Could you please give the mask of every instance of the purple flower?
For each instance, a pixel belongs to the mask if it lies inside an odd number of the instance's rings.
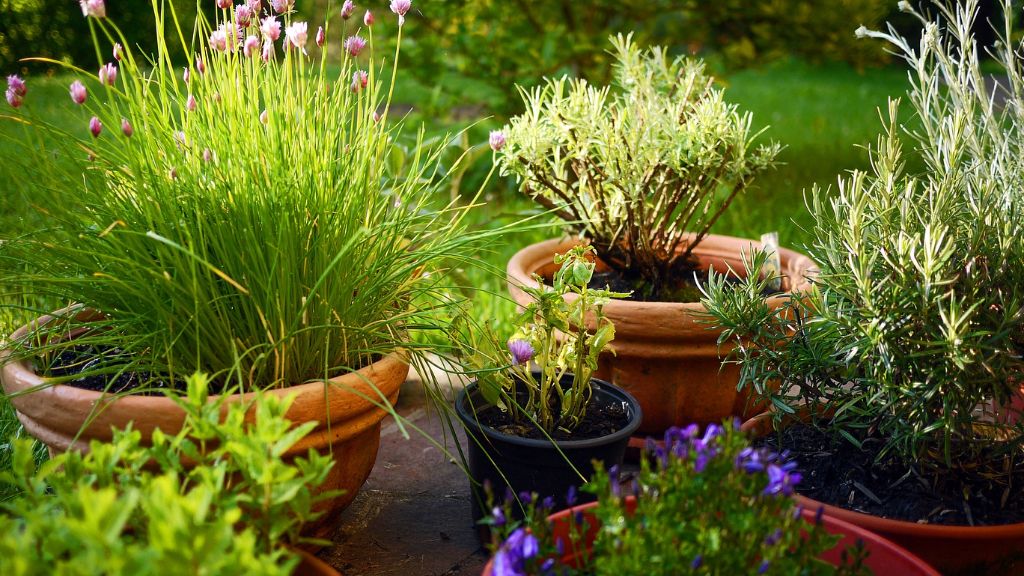
[[[357,35],[353,35],[345,40],[344,45],[345,50],[353,57],[357,57],[361,51],[366,47],[366,40]]]
[[[237,26],[244,28],[250,26],[252,20],[253,10],[249,5],[241,4],[235,8],[235,21]]]
[[[365,26],[370,27],[373,25],[375,20],[373,15],[370,10],[366,10],[363,20]]]
[[[98,117],[94,116],[89,120],[89,129],[91,133],[94,138],[98,138],[102,130],[102,124]]]
[[[204,162],[208,163],[212,161],[214,157],[213,153],[209,148],[205,148],[202,155]]]
[[[186,103],[186,109],[190,112],[195,111],[197,107],[197,102],[193,95],[189,93]]]
[[[7,78],[8,90],[20,97],[24,97],[27,93],[27,85],[23,79],[16,75],[9,75]]]
[[[555,501],[552,496],[548,496],[543,499],[541,505],[542,509],[551,510],[555,507]]]
[[[702,566],[703,562],[703,557],[701,554],[697,554],[694,558],[691,563],[691,570],[697,570]]]
[[[299,50],[304,54],[306,53],[305,48],[307,41],[307,35],[308,26],[306,22],[297,22],[288,26],[285,31],[286,39],[286,46],[295,48]]]
[[[766,537],[764,542],[766,546],[770,547],[775,545],[780,542],[783,536],[783,533],[781,529],[776,529],[773,533]]]
[[[578,496],[577,489],[575,485],[571,485],[568,489],[565,499],[566,504],[570,507],[574,506],[577,500]]]
[[[223,26],[222,26],[210,34],[209,42],[211,49],[222,52],[227,51],[228,45],[228,40],[227,33]]]
[[[11,89],[12,88],[7,88],[5,94],[7,102],[13,107],[16,108],[20,107],[22,105],[23,97],[19,95],[16,91]]]
[[[390,4],[390,8],[394,13],[398,15],[398,20],[399,26],[404,25],[405,19],[405,15],[410,9],[412,4],[411,0],[391,0]]]
[[[505,146],[506,142],[506,137],[503,131],[497,130],[495,131],[491,131],[489,137],[489,144],[493,151],[497,152],[501,150]]]
[[[260,42],[258,38],[253,35],[249,35],[245,40],[243,47],[243,54],[247,57],[254,57],[259,51],[260,46]]]
[[[524,505],[528,505],[532,502],[533,498],[533,494],[529,492],[525,491],[521,491],[519,494],[519,498]]]
[[[323,47],[326,38],[324,28],[321,26],[319,26],[315,38],[315,42],[318,47]]]
[[[758,569],[758,574],[765,574],[770,566],[770,562],[767,560],[763,560]]]
[[[262,6],[262,0],[246,0],[247,5],[253,13],[257,15],[260,13]]]
[[[121,61],[123,56],[123,48],[120,43],[116,43],[113,45],[112,52],[113,58],[117,61]]]
[[[536,557],[539,553],[539,544],[537,538],[522,528],[518,528],[508,537],[495,554],[493,568],[493,576],[526,576],[526,561]]]
[[[294,5],[294,0],[271,0],[271,5],[274,11],[279,14],[291,11]]]
[[[358,70],[353,73],[352,82],[351,88],[353,92],[358,92],[364,88],[368,85],[368,77],[367,72],[362,70]]]
[[[815,525],[821,526],[823,522],[823,517],[825,510],[824,506],[820,506],[815,513]]]
[[[112,63],[107,63],[100,68],[98,74],[98,78],[101,84],[109,85],[111,86],[115,84],[117,76],[117,67]]]
[[[496,527],[500,527],[504,525],[507,521],[503,511],[500,507],[495,507],[492,509],[492,513],[493,525]]]
[[[349,19],[354,12],[355,6],[352,0],[345,0],[342,6],[340,13],[342,18],[346,20]]]
[[[266,39],[272,42],[276,41],[279,39],[281,32],[281,23],[273,16],[269,16],[261,20],[260,28],[261,32]]]
[[[508,342],[507,346],[512,358],[512,365],[517,366],[528,364],[535,353],[534,349],[528,341],[523,339],[515,339]]]
[[[767,495],[780,494],[787,496],[791,496],[794,490],[794,486],[800,482],[802,478],[800,472],[790,471],[793,469],[789,465],[769,464],[766,470],[768,475],[768,484],[762,492]]]
[[[132,126],[126,118],[122,118],[121,125],[121,129],[124,135],[130,138],[133,134],[134,131]]]
[[[73,102],[81,106],[87,99],[87,90],[84,84],[82,84],[79,80],[75,80],[70,86],[70,95]]]
[[[746,447],[737,455],[735,465],[736,469],[742,469],[749,474],[763,471],[769,458],[767,458],[766,451],[761,449],[757,449],[750,447]]]
[[[106,18],[105,1],[103,0],[79,0],[83,16],[87,17],[102,18]]]

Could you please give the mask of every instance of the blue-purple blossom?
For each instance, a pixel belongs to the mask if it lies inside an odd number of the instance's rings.
[[[701,554],[697,554],[694,558],[691,563],[691,570],[697,570],[702,566],[703,562],[703,557]]]
[[[551,496],[546,496],[542,502],[541,507],[547,510],[552,510],[555,506],[555,499]]]
[[[578,496],[577,489],[575,485],[571,485],[568,489],[566,494],[565,501],[568,506],[574,506],[577,500]]]
[[[815,524],[819,526],[823,523],[823,517],[825,509],[824,506],[819,506],[819,507],[815,514]]]
[[[501,507],[494,507],[492,510],[492,518],[494,526],[499,527],[503,526],[506,522],[506,518],[503,511]]]
[[[507,346],[512,358],[512,362],[514,366],[523,365],[528,364],[532,358],[535,352],[532,346],[527,340],[521,339],[515,339],[508,342]]]
[[[770,562],[767,560],[763,560],[758,569],[758,574],[765,574],[770,566]]]
[[[770,464],[767,468],[767,473],[769,482],[762,493],[767,494],[781,494],[787,496],[793,495],[795,485],[801,481],[802,477],[800,473],[793,470],[793,462],[781,465],[777,464]]]
[[[521,502],[525,505],[527,505],[531,503],[533,499],[532,493],[525,491],[521,491],[519,494],[519,498]]]
[[[494,557],[493,576],[526,576],[526,562],[539,554],[539,544],[535,536],[528,532],[523,528],[518,528],[504,541]]]
[[[770,547],[775,545],[780,542],[783,536],[782,530],[777,528],[773,533],[766,537],[764,542],[766,546]]]

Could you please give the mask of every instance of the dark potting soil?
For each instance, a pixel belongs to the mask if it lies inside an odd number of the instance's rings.
[[[584,440],[602,437],[612,434],[626,427],[629,422],[629,415],[621,403],[600,401],[595,396],[587,405],[584,418],[578,427],[571,434],[563,430],[558,430],[551,434],[552,438],[559,441]],[[482,424],[503,433],[530,439],[541,439],[545,440],[549,437],[529,422],[523,424],[513,420],[510,413],[494,407],[490,407],[478,412],[478,421]]]
[[[708,276],[707,271],[699,270],[691,272],[688,277],[680,278],[663,286],[652,286],[639,279],[626,277],[618,271],[613,269],[595,272],[588,284],[588,288],[595,289],[608,289],[615,292],[632,293],[626,300],[642,302],[674,302],[679,303],[698,302],[703,296],[697,285],[706,283]],[[741,280],[731,275],[726,280],[728,284],[737,285]],[[767,290],[762,295],[767,297],[780,292]]]
[[[131,354],[119,348],[93,345],[75,345],[60,351],[44,370],[45,375],[51,377],[65,377],[78,376],[62,383],[78,388],[100,392],[146,395],[161,395],[166,388],[182,392],[186,391],[186,382],[181,379],[171,380],[165,377],[157,377],[147,372],[124,371],[120,373],[120,368],[126,366],[131,360]]]
[[[1024,522],[1024,464],[1018,463],[1009,479],[1003,474],[996,476],[978,473],[977,468],[961,467],[930,474],[888,458],[875,462],[883,444],[882,438],[870,437],[862,441],[862,449],[847,441],[836,439],[819,429],[808,425],[796,424],[786,428],[781,435],[771,434],[755,441],[755,445],[767,446],[776,451],[789,450],[792,459],[796,460],[802,477],[797,492],[812,499],[839,507],[882,517],[920,523],[950,525],[996,525]]]

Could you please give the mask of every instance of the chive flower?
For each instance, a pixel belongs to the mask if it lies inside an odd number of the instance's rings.
[[[202,58],[202,57],[197,55],[195,61],[195,67],[197,71],[201,74],[205,74],[206,68],[205,63]]]
[[[291,11],[294,5],[294,0],[271,0],[271,4],[274,11],[279,14],[285,13]]]
[[[318,47],[322,47],[324,44],[326,39],[325,34],[324,28],[321,26],[319,26],[315,38],[315,42]]]
[[[358,92],[364,88],[368,85],[368,76],[366,71],[358,70],[353,73],[352,82],[351,88],[353,92]]]
[[[80,5],[83,16],[97,18],[97,19],[106,17],[105,0],[80,0]]]
[[[193,95],[189,94],[187,98],[186,105],[186,109],[190,112],[196,111],[197,106],[197,102]]]
[[[503,131],[496,130],[490,132],[489,139],[489,144],[492,150],[496,152],[504,148],[506,141],[506,137]]]
[[[529,363],[535,352],[532,346],[527,340],[521,339],[516,339],[508,342],[507,346],[512,358],[512,362],[514,366],[525,365]]]
[[[6,92],[6,98],[8,102],[12,107],[17,108],[21,106],[24,97],[27,93],[27,87],[23,79],[16,75],[8,75],[7,80],[8,86]]]
[[[113,58],[117,61],[121,61],[123,56],[123,46],[119,43],[114,43],[112,50],[112,54]]]
[[[307,35],[308,25],[304,22],[297,22],[288,26],[285,31],[286,39],[286,46],[296,48],[306,55],[305,46],[307,42]]]
[[[90,132],[94,138],[98,138],[102,130],[102,124],[99,118],[93,115],[89,122],[89,128]]]
[[[357,57],[361,51],[366,47],[366,40],[356,34],[346,39],[344,44],[345,50],[353,57]]]
[[[103,84],[111,86],[115,84],[117,76],[117,67],[112,63],[107,63],[100,68],[98,74],[98,78],[101,84]]]
[[[355,6],[352,0],[345,0],[343,4],[340,12],[341,16],[344,20],[348,20],[355,11]]]
[[[243,53],[245,56],[250,58],[255,56],[259,53],[260,47],[260,43],[259,38],[253,35],[249,35],[245,40],[243,47]]]
[[[373,15],[370,10],[366,10],[363,20],[365,26],[370,27],[373,25],[375,20]]]
[[[134,131],[132,126],[126,118],[122,118],[121,125],[121,129],[124,135],[130,138],[133,134]]]
[[[219,9],[225,10],[230,8],[232,4],[231,0],[216,0],[216,4]]]
[[[73,102],[81,106],[87,99],[87,89],[81,81],[75,80],[70,86],[70,95]]]
[[[235,21],[237,26],[244,28],[249,27],[252,21],[253,10],[249,5],[241,4],[235,8]]]
[[[398,15],[398,22],[400,26],[404,25],[405,15],[410,9],[412,4],[411,0],[391,0],[390,4],[390,8],[394,13]]]
[[[271,42],[277,41],[279,39],[281,32],[281,23],[273,16],[269,16],[261,20],[260,28],[261,32],[266,39]]]

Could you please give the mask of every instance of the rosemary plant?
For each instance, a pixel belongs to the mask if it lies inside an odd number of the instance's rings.
[[[671,58],[663,47],[641,52],[628,35],[612,38],[616,88],[592,86],[582,79],[552,78],[542,86],[522,93],[527,110],[505,128],[506,144],[498,154],[502,174],[515,174],[524,193],[568,222],[570,229],[591,242],[600,258],[630,281],[642,295],[670,299],[684,281],[691,281],[698,264],[692,253],[733,199],[751,185],[756,175],[771,166],[780,147],[776,144],[753,146],[758,133],[751,133],[751,115],[726,102],[699,59]]]
[[[887,126],[872,153],[872,170],[841,177],[834,193],[815,188],[808,203],[815,220],[810,253],[821,266],[815,291],[795,298],[787,309],[773,312],[757,304],[754,294],[762,261],[755,259],[745,290],[730,292],[720,276],[708,283],[706,303],[715,320],[726,328],[723,339],[749,342],[734,351],[743,367],[743,381],[772,396],[784,411],[800,400],[832,411],[830,427],[856,443],[870,433],[884,440],[883,454],[933,471],[955,467],[1004,475],[1024,436],[1019,414],[1007,414],[1011,398],[1019,392],[1024,361],[1024,199],[1020,192],[1024,173],[1024,66],[1019,56],[1024,44],[1011,41],[1012,5],[1003,1],[1004,19],[993,54],[1007,74],[993,90],[981,71],[981,49],[971,36],[978,0],[955,4],[933,3],[939,16],[933,22],[905,1],[899,6],[925,24],[919,46],[913,46],[894,32],[858,31],[859,35],[888,40],[910,65],[910,100],[922,126],[910,134],[927,166],[920,174],[906,174],[895,101],[890,103]],[[781,380],[780,393],[767,384]]]
[[[463,257],[479,237],[465,232],[463,206],[436,204],[435,152],[417,145],[409,155],[396,142],[403,128],[388,117],[400,51],[382,58],[374,53],[374,33],[395,30],[400,45],[410,1],[393,1],[391,18],[340,21],[341,30],[327,22],[314,34],[313,25],[297,21],[290,2],[219,2],[216,23],[199,16],[194,39],[187,40],[170,3],[152,0],[159,50],[149,57],[133,52],[99,0],[84,3],[101,67],[98,77],[74,68],[82,78],[70,87],[72,103],[82,108],[81,123],[63,127],[43,125],[33,119],[31,93],[20,78],[13,77],[16,112],[5,119],[26,124],[27,174],[22,189],[51,224],[47,229],[4,243],[5,285],[94,308],[104,315],[76,343],[95,343],[127,353],[135,372],[174,376],[202,370],[218,382],[232,381],[258,388],[286,385],[357,369],[400,347],[416,357],[421,347],[410,332],[443,329],[437,315],[452,303],[443,275],[446,262]],[[65,345],[34,336],[30,354]],[[179,42],[190,56],[184,64],[172,61],[170,44]],[[315,53],[341,55],[337,72]],[[48,330],[62,334],[68,327],[55,322]],[[123,366],[107,366],[107,373],[128,370]]]

